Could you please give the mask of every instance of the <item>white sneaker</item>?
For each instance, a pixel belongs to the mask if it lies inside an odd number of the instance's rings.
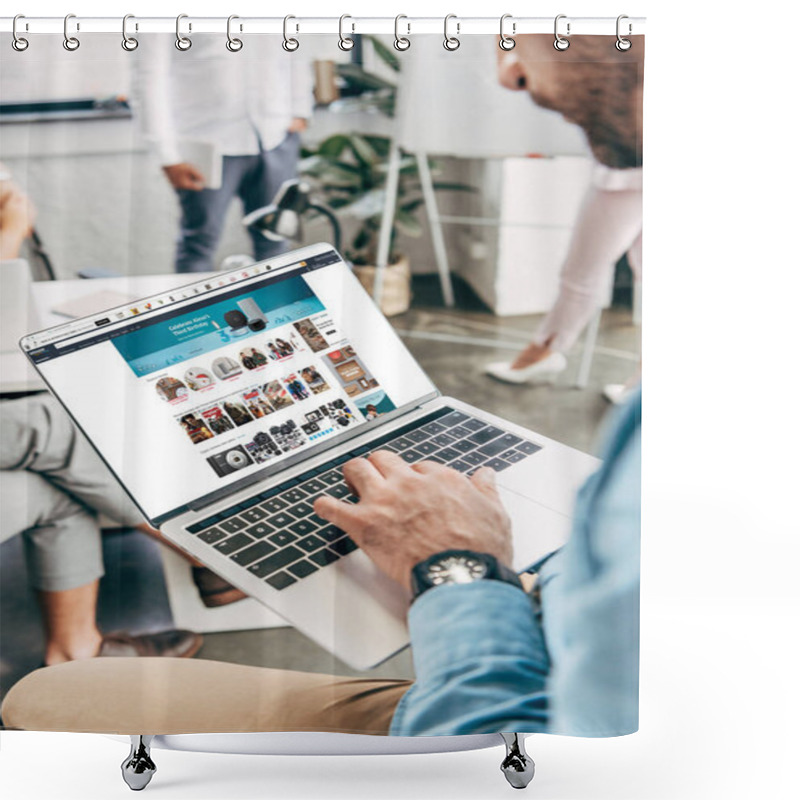
[[[604,386],[602,394],[607,401],[614,405],[620,405],[626,400],[630,392],[630,388],[625,384],[608,384]]]
[[[484,373],[500,381],[513,384],[525,384],[533,381],[542,382],[554,379],[556,375],[563,371],[567,365],[567,358],[561,352],[554,352],[545,358],[527,367],[516,369],[511,369],[511,362],[494,362],[486,365],[483,369]]]

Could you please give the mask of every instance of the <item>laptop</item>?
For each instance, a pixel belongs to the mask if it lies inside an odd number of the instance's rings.
[[[341,474],[341,464],[379,449],[390,449],[410,464],[426,459],[446,464],[468,475],[483,465],[497,470],[499,490],[513,522],[515,568],[521,572],[567,540],[576,490],[597,464],[594,458],[439,392],[332,246],[318,244],[23,338],[21,348],[152,525],[159,528],[167,538],[266,606],[354,669],[364,670],[377,665],[407,645],[407,592],[384,576],[346,534],[314,514],[313,502],[320,493],[357,503]]]

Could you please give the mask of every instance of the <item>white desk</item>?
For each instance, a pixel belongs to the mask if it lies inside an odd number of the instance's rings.
[[[175,626],[202,632],[211,632],[279,627],[286,625],[284,620],[256,601],[248,599],[221,608],[207,609],[202,603],[191,579],[191,569],[188,562],[166,547],[160,547],[168,595]],[[69,318],[53,312],[53,308],[64,302],[111,291],[125,295],[132,301],[170,290],[215,273],[194,273],[94,279],[90,280],[83,279],[37,282],[32,285],[33,301],[43,328],[65,323]],[[0,385],[0,392],[5,393],[36,390],[45,388],[34,372],[32,381],[24,379],[28,359],[21,352],[4,354]],[[88,312],[94,313],[106,310],[101,307]]]

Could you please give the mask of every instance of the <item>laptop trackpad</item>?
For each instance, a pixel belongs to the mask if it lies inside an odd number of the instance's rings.
[[[568,538],[571,528],[571,518],[545,507],[511,490],[500,486],[499,491],[503,503],[511,518],[514,554],[514,568],[518,571],[523,571],[564,544]]]

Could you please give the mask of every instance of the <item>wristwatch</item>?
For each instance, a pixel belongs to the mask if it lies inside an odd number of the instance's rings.
[[[498,562],[493,555],[466,550],[448,550],[433,555],[413,567],[411,573],[411,587],[414,600],[430,588],[448,584],[467,584],[482,580],[497,580],[522,588],[522,584],[514,572]]]

